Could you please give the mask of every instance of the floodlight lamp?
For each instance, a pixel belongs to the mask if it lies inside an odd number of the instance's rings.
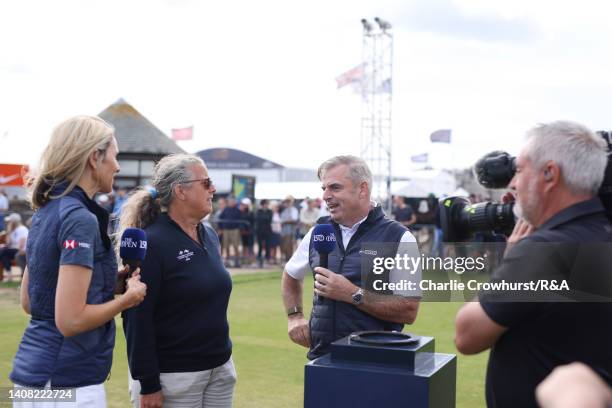
[[[378,17],[375,17],[374,19],[375,21],[379,26],[382,31],[390,30],[392,27],[392,25],[388,22]]]
[[[363,26],[363,28],[366,33],[370,33],[371,32],[373,28],[372,24],[367,21],[368,20],[364,18],[360,20]]]

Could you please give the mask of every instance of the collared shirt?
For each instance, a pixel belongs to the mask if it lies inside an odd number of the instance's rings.
[[[212,228],[202,225],[198,227],[199,242],[194,241],[167,213],[162,213],[153,224],[145,229],[148,239],[148,249],[141,267],[141,279],[147,286],[147,294],[143,302],[123,313],[129,364],[132,377],[140,381],[142,392],[146,394],[161,390],[160,373],[192,372],[208,370],[222,365],[230,358],[232,345],[229,336],[229,327],[227,319],[227,309],[232,286],[231,278],[223,263],[220,253],[218,236]]]
[[[499,301],[495,294],[482,292],[479,296],[483,310],[496,323],[508,328],[491,349],[487,372],[486,393],[488,407],[536,407],[534,388],[557,366],[575,361],[582,361],[597,371],[612,386],[612,327],[609,320],[612,315],[612,302],[576,302],[555,303],[551,302],[523,302]],[[596,258],[590,265],[596,265],[595,269],[585,270],[579,267],[575,271],[577,257],[574,251],[558,251],[559,246],[583,243],[612,242],[612,228],[604,213],[604,208],[597,197],[573,205],[554,215],[532,234],[518,242],[507,254],[493,276],[494,281],[520,279],[529,274],[535,279],[572,273],[600,275],[600,282],[609,282],[609,265],[599,265]]]
[[[394,209],[393,214],[395,218],[395,220],[399,222],[403,222],[410,221],[414,213],[413,208],[409,205],[407,204],[403,207],[398,207]]]
[[[283,236],[294,236],[297,229],[297,222],[299,219],[299,214],[298,210],[293,205],[284,209],[280,214],[281,228],[281,232]],[[296,222],[293,224],[284,222],[291,221]]]
[[[340,224],[339,225],[342,235],[342,243],[345,248],[347,247],[349,243],[351,238],[353,237],[359,227],[367,218],[367,216],[366,216],[350,227]]]
[[[242,215],[241,211],[236,206],[230,207],[228,206],[222,211],[219,217],[218,222],[220,228],[224,230],[239,229],[242,225],[241,221]]]
[[[304,235],[312,226],[316,224],[316,223],[319,218],[319,208],[312,208],[306,207],[301,210],[299,215],[300,225],[299,231]]]
[[[113,319],[91,330],[69,337],[63,337],[55,325],[55,297],[60,265],[79,265],[92,270],[86,300],[87,305],[101,304],[113,300],[117,269],[117,264],[114,251],[107,233],[108,213],[87,196],[81,188],[77,186],[64,197],[51,200],[34,214],[27,242],[29,277],[28,291],[32,318],[26,329],[13,363],[13,370],[10,376],[13,382],[28,386],[43,387],[50,379],[52,387],[78,387],[102,383],[107,377],[111,367],[115,335],[115,327]],[[51,194],[60,194],[66,187],[68,183],[60,183]]]
[[[558,230],[563,231],[573,223],[582,217],[591,216],[603,213],[605,209],[598,197],[580,202],[566,208],[551,217],[540,226],[533,235],[535,238],[539,236],[546,239],[557,238],[550,235],[550,231]],[[612,233],[612,228],[608,223],[604,222],[598,225],[596,224],[585,224],[580,226],[583,228],[577,229],[573,228],[573,232],[580,234],[568,236],[567,239],[573,241],[598,241],[604,238],[601,234]]]
[[[285,266],[285,269],[290,276],[298,280],[303,280],[305,276],[309,271],[310,267],[308,263],[309,247],[310,240],[314,227],[309,230],[300,243],[296,251]],[[339,224],[342,235],[342,243],[345,249],[352,237],[356,232],[360,225],[367,219],[367,215],[351,227],[349,227]]]

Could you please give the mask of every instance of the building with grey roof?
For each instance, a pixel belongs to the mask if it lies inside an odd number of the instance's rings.
[[[317,181],[316,171],[312,169],[291,168],[252,154],[237,149],[225,148],[211,148],[194,153],[202,158],[206,164],[209,172],[209,175],[213,181],[218,193],[222,195],[230,193],[232,188],[232,175],[248,176],[255,177],[257,183],[300,182],[313,181]]]
[[[155,163],[165,155],[186,152],[154,125],[131,105],[121,98],[101,112],[98,116],[115,126],[115,135],[118,143],[119,151],[118,159],[121,169],[115,179],[115,187],[131,188],[147,183],[150,179]]]

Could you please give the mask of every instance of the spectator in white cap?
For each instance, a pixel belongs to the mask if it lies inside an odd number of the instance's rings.
[[[5,220],[7,227],[7,239],[6,246],[0,247],[0,257],[2,264],[2,270],[10,273],[12,260],[17,259],[19,264],[22,268],[22,273],[25,266],[25,249],[28,232],[28,228],[23,225],[21,217],[18,213],[13,213],[5,218]],[[3,277],[3,272],[0,272],[0,281]]]

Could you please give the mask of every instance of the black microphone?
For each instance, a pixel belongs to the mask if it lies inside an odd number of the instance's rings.
[[[335,230],[331,224],[317,224],[312,232],[314,248],[318,253],[320,258],[319,267],[328,268],[328,254],[334,250],[336,243]]]
[[[130,275],[134,270],[140,266],[146,255],[147,247],[147,238],[146,233],[144,230],[137,228],[127,228],[122,235],[120,245],[120,255],[123,265],[129,265],[130,269]]]

